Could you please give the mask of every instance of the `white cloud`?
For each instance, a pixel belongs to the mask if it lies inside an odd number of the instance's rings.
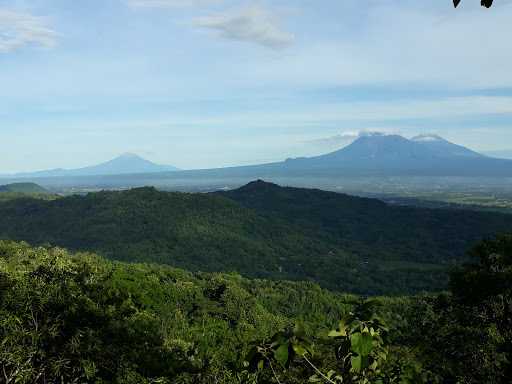
[[[203,6],[222,3],[222,0],[128,0],[128,4],[133,7],[150,8],[181,8],[190,7]]]
[[[337,22],[341,31],[318,39],[315,34],[308,45],[302,44],[281,60],[254,63],[252,79],[267,84],[284,83],[294,86],[333,86],[337,85],[398,84],[412,86],[420,84],[432,86],[471,88],[512,86],[512,50],[506,49],[511,38],[510,21],[512,14],[512,3],[508,1],[491,10],[482,10],[477,1],[474,8],[469,5],[455,11],[449,1],[423,2],[414,1],[402,2],[383,0],[365,3],[360,12],[344,14],[332,8],[332,17],[338,17]],[[327,18],[324,23],[329,26],[332,20]]]
[[[202,17],[199,17],[194,20],[194,25],[198,27],[210,29],[217,32],[221,38],[249,42],[261,45],[269,48],[278,49],[286,47],[293,43],[294,39],[294,35],[282,29],[277,16],[268,10],[260,6],[253,5],[247,7]]]
[[[309,155],[330,152],[344,147],[350,144],[360,137],[370,136],[398,134],[397,132],[386,129],[378,128],[380,129],[373,129],[357,131],[347,131],[327,137],[309,139],[302,142],[310,152]]]
[[[327,137],[318,138],[306,141],[303,143],[316,146],[345,145],[358,138],[360,134],[357,132],[343,132],[343,133]]]
[[[0,53],[7,53],[29,45],[44,47],[48,48],[53,47],[56,43],[56,32],[49,27],[44,19],[30,14],[0,8]]]

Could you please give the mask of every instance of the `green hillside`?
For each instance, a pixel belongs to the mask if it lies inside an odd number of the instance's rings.
[[[53,200],[57,198],[57,196],[51,193],[42,187],[37,184],[33,183],[12,183],[14,184],[0,185],[0,202],[21,199],[25,198],[29,198],[45,200]]]
[[[244,188],[221,196],[214,194],[189,194],[160,192],[150,187],[119,192],[103,192],[63,198],[53,201],[40,201],[32,199],[14,200],[0,204],[0,238],[27,241],[33,244],[52,244],[76,250],[92,250],[114,260],[161,263],[196,271],[236,271],[248,277],[315,281],[330,289],[367,294],[395,294],[446,289],[447,268],[464,259],[465,250],[481,237],[512,229],[511,216],[478,212],[431,210],[388,206],[377,200],[365,199],[312,190],[282,188],[272,184],[254,183]]]
[[[284,187],[258,180],[238,189],[217,194],[227,197],[264,216],[276,218],[300,227],[317,238],[322,238],[367,260],[380,259],[383,263],[400,261],[451,265],[458,263],[463,259],[465,250],[482,238],[493,236],[498,232],[512,232],[512,215],[478,212],[460,209],[433,209],[404,206],[389,205],[377,199],[363,198],[315,189]]]
[[[49,193],[46,189],[35,183],[11,183],[13,184],[0,185],[0,192],[22,193],[29,194],[40,194]]]

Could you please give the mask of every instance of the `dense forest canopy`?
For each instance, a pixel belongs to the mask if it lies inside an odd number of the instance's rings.
[[[379,298],[367,301],[354,296],[331,293],[311,283],[245,279],[235,274],[192,273],[160,265],[129,264],[108,261],[93,254],[72,254],[57,248],[32,248],[23,243],[0,241],[0,382],[21,384],[72,383],[280,383],[324,382],[329,383],[466,383],[506,384],[511,376],[512,344],[512,235],[482,242],[470,252],[473,263],[453,273],[451,282],[452,294],[399,298]]]
[[[313,280],[325,287],[342,291],[369,294],[397,294],[446,289],[448,268],[465,260],[465,250],[480,239],[501,232],[512,231],[511,215],[458,210],[439,210],[391,206],[374,199],[366,199],[316,190],[285,188],[259,181],[234,191],[218,194],[192,194],[160,192],[152,188],[133,189],[129,191],[92,193],[85,196],[72,196],[51,201],[18,199],[0,204],[0,238],[28,241],[33,244],[52,244],[76,250],[92,250],[115,260],[162,263],[197,271],[237,271],[247,276],[291,280]]]

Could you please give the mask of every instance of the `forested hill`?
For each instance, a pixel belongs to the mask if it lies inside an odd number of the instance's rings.
[[[283,187],[259,180],[235,190],[217,193],[234,201],[263,215],[284,220],[288,223],[301,226],[304,230],[329,239],[343,248],[372,259],[428,262],[444,264],[459,262],[465,250],[480,238],[512,230],[512,219],[510,215],[459,210],[433,209],[405,206],[389,205],[377,199],[363,198],[314,189]]]
[[[46,189],[37,184],[28,182],[30,183],[15,183],[3,185],[0,185],[0,192],[22,193],[31,194],[39,194],[50,193]]]
[[[432,210],[389,206],[377,200],[359,198],[314,190],[284,188],[258,181],[236,191],[222,194],[191,194],[160,192],[150,187],[118,192],[104,192],[61,198],[54,201],[23,199],[0,203],[0,238],[28,241],[33,244],[53,244],[76,250],[94,250],[112,259],[163,263],[196,271],[237,271],[247,276],[299,280],[313,280],[328,288],[368,294],[387,293],[391,294],[445,289],[447,267],[462,259],[468,247],[481,237],[499,232],[512,231],[511,216],[481,212]]]

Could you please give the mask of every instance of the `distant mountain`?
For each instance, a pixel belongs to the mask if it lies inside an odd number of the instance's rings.
[[[37,184],[33,183],[11,183],[13,184],[0,185],[0,192],[24,193],[32,194],[35,193],[49,193],[46,189]]]
[[[166,188],[170,186],[184,186],[196,188],[215,185],[217,187],[241,185],[255,179],[267,179],[281,182],[290,178],[297,180],[314,180],[318,178],[329,179],[349,177],[427,176],[482,177],[512,177],[512,160],[499,159],[483,155],[434,135],[423,135],[408,139],[399,135],[370,134],[359,137],[351,144],[337,151],[314,157],[292,158],[280,162],[223,168],[182,171],[177,172],[175,167],[154,164],[135,155],[126,154],[101,165],[73,170],[65,170],[61,169],[3,177],[11,182],[33,179],[49,187],[85,187],[109,189],[129,186],[133,187],[151,185]],[[306,185],[319,185],[309,181]]]
[[[462,146],[450,142],[438,136],[432,135],[423,135],[408,139],[398,135],[372,134],[362,136],[346,147],[337,151],[317,157],[289,159],[283,165],[289,169],[315,170],[324,169],[352,171],[373,171],[379,173],[421,175],[425,174],[434,175],[490,175],[499,174],[512,175],[512,161],[490,158]]]
[[[126,153],[111,160],[97,165],[76,169],[55,169],[28,173],[24,173],[13,175],[15,177],[60,177],[65,176],[69,177],[78,176],[90,176],[113,175],[130,174],[163,172],[170,171],[178,171],[177,167],[166,165],[159,165],[142,158],[136,154]]]

